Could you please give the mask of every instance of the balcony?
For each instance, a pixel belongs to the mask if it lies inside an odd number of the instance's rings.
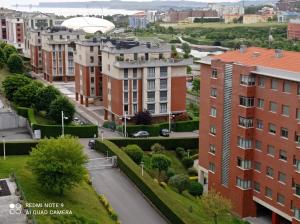
[[[134,68],[153,67],[172,66],[185,66],[190,65],[193,63],[192,58],[186,59],[175,59],[171,58],[169,59],[156,59],[145,61],[147,60],[141,60],[121,61],[116,61],[112,64],[116,67],[119,68]]]
[[[147,98],[147,102],[155,102],[155,98]]]
[[[168,101],[167,97],[160,97],[160,101],[163,102],[167,102]]]

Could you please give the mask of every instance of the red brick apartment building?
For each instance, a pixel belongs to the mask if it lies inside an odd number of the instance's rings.
[[[36,73],[41,73],[43,72],[42,49],[42,45],[41,36],[42,32],[46,32],[42,30],[32,30],[30,31],[29,40],[30,58],[30,63],[33,71]]]
[[[288,24],[288,39],[293,40],[300,40],[300,19],[296,20],[290,20],[290,22]]]
[[[199,180],[203,183],[208,183],[208,190],[213,188],[232,201],[236,213],[241,217],[260,216],[262,211],[267,212],[272,218],[272,224],[287,223],[300,223],[300,53],[251,47],[249,48],[243,47],[239,50],[231,51],[218,56],[203,59],[201,63],[201,82],[200,103],[201,107],[199,145]]]

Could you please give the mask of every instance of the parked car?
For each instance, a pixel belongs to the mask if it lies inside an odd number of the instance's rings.
[[[96,140],[92,139],[93,140],[89,140],[88,145],[90,149],[95,149],[95,146]]]
[[[137,138],[143,138],[148,137],[151,135],[146,131],[139,131],[135,133],[132,135],[132,137]]]
[[[167,129],[163,129],[160,131],[160,135],[164,137],[169,137],[170,135],[170,131]]]

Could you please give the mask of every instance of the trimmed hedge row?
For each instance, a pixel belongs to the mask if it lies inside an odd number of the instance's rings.
[[[41,130],[41,136],[42,138],[47,137],[57,137],[61,135],[62,133],[62,129],[61,125],[50,125],[38,124],[35,118],[34,111],[30,108],[18,107],[17,109],[17,113],[21,116],[27,118],[33,130]],[[83,125],[79,126],[69,125],[65,125],[64,130],[65,134],[67,134],[81,138],[89,138],[98,137],[98,129],[97,125]],[[27,110],[27,115],[26,113]]]
[[[198,221],[194,219],[186,208],[179,204],[166,192],[146,173],[141,177],[141,168],[131,160],[126,153],[121,150],[118,146],[107,140],[103,141],[96,141],[96,150],[97,150],[105,154],[108,150],[109,156],[114,155],[118,157],[118,166],[135,184],[144,194],[160,211],[168,219],[170,223],[177,224],[185,224],[197,223]]]
[[[115,139],[108,139],[115,144],[119,147],[124,147],[131,144],[135,144],[137,145],[145,151],[150,151],[151,146],[156,143],[158,143],[163,146],[168,150],[174,150],[178,147],[182,147],[185,149],[197,149],[199,145],[199,138],[194,137],[184,138],[162,138],[159,137],[155,138],[140,138],[136,139],[132,138],[128,138],[124,139],[125,138]]]
[[[32,148],[36,146],[38,142],[36,141],[27,141],[9,142],[9,141],[5,143],[5,147],[6,155],[28,155]],[[0,156],[3,156],[3,144],[1,141],[0,146]]]
[[[149,125],[127,125],[126,129],[129,136],[133,134],[138,131],[142,131],[141,130],[149,132],[150,136],[159,136],[162,129],[168,129],[169,127],[169,123],[166,122],[164,123]],[[176,132],[188,132],[196,130],[200,129],[199,128],[199,120],[190,120],[188,121],[180,121],[173,123],[172,124],[172,130]],[[119,130],[120,131],[122,131],[122,127],[121,125],[121,130],[120,130],[120,127]]]

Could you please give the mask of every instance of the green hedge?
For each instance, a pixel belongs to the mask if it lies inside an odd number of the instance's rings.
[[[166,122],[166,123],[155,124],[151,125],[127,125],[127,132],[129,135],[129,136],[133,134],[138,131],[142,131],[141,130],[149,132],[150,136],[159,136],[162,129],[168,129],[169,127],[169,123]],[[199,128],[199,120],[190,120],[188,121],[180,121],[173,123],[172,124],[172,131],[179,132],[188,132],[196,130],[200,129]],[[121,125],[118,129],[118,131],[122,131],[123,133],[122,127]]]
[[[11,142],[9,141],[5,143],[6,155],[28,155],[32,148],[36,146],[38,142],[36,141],[25,141]],[[3,156],[3,144],[1,141],[0,146],[0,156]]]
[[[118,139],[110,139],[109,141],[113,142],[115,144],[120,147],[124,147],[131,144],[136,144],[140,147],[145,151],[149,151],[152,145],[156,143],[158,143],[165,147],[168,150],[175,150],[177,146],[178,147],[182,147],[185,149],[198,149],[199,143],[199,138],[195,137],[183,138],[163,138],[158,137],[156,138],[137,138],[139,139],[131,138],[125,138],[127,139],[122,138]]]
[[[144,194],[171,223],[176,224],[189,224],[196,223],[199,221],[194,219],[186,208],[179,204],[163,189],[146,173],[141,177],[141,168],[130,159],[125,152],[123,152],[117,145],[107,140],[102,141],[104,142],[98,141],[96,143],[96,150],[105,153],[108,151],[109,155],[116,155],[118,158],[118,166],[135,184]]]
[[[38,124],[35,118],[34,110],[30,108],[18,107],[17,108],[17,113],[21,116],[27,118],[33,130],[41,130],[41,136],[42,138],[47,137],[57,137],[61,135],[62,133],[62,129],[61,125],[50,125]],[[82,138],[89,138],[98,137],[98,129],[97,125],[82,125],[78,126],[72,125],[65,125],[64,130],[65,134],[70,134],[68,135],[76,136]]]

